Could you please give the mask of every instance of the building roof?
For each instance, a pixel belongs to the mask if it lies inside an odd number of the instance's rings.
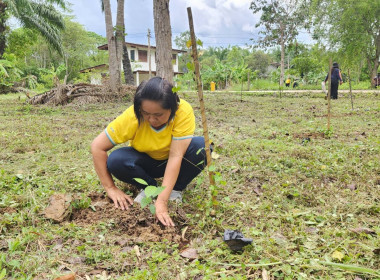
[[[143,48],[148,48],[148,45],[132,43],[130,42],[125,42],[125,43],[128,47]],[[105,44],[98,47],[99,50],[108,50],[108,44]],[[187,51],[182,50],[178,49],[172,49],[172,51],[179,53],[186,53]],[[154,46],[149,46],[153,49],[156,49],[156,47]]]
[[[149,71],[143,70],[134,70],[133,73],[137,73],[137,72],[141,74],[149,74]],[[175,72],[175,71],[172,73],[177,74],[185,74],[182,72]],[[156,74],[156,71],[151,71],[152,74]]]
[[[108,68],[108,65],[106,64],[101,64],[99,65],[98,65],[82,69],[78,72],[82,73],[87,72],[92,72],[90,71],[100,69],[104,68]]]

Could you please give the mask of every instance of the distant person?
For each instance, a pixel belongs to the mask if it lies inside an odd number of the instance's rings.
[[[291,82],[291,79],[288,77],[285,82],[286,87],[289,87]]]
[[[379,85],[380,87],[380,73],[378,73],[377,76],[374,77],[374,83],[376,89]]]
[[[292,87],[295,88],[299,86],[298,82],[295,80],[293,83]]]
[[[341,72],[339,68],[339,64],[335,62],[333,63],[333,67],[331,70],[331,99],[338,99],[338,89],[340,83],[340,86],[343,82],[342,76]],[[329,77],[329,75],[328,73],[324,81],[327,82]]]
[[[193,137],[195,126],[195,117],[191,105],[184,100],[178,98],[177,94],[172,91],[172,84],[160,77],[154,77],[147,81],[143,81],[139,86],[134,97],[134,104],[127,109],[107,126],[93,141],[91,147],[95,169],[101,183],[110,199],[114,202],[115,208],[127,209],[133,202],[131,197],[116,187],[112,176],[124,182],[134,185],[141,190],[140,194],[135,198],[135,202],[140,203],[145,196],[144,190],[146,186],[135,179],[141,179],[151,186],[159,185],[155,179],[163,177],[162,185],[165,189],[158,195],[155,203],[157,219],[165,226],[175,226],[168,212],[168,200],[181,200],[181,193],[192,180],[204,169],[206,162],[204,137]],[[129,146],[119,148],[112,151],[109,156],[107,152],[118,145],[129,141]]]

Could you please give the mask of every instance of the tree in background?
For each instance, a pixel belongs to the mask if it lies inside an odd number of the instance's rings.
[[[256,42],[261,46],[268,47],[279,45],[281,48],[281,63],[280,82],[280,86],[283,86],[284,80],[285,49],[288,44],[293,41],[298,34],[298,30],[305,25],[305,19],[307,15],[305,1],[293,0],[256,0],[251,2],[250,8],[254,14],[261,12],[260,22],[256,24],[256,27],[261,27],[265,28],[259,33],[265,35]]]
[[[179,34],[179,35],[175,37],[174,41],[177,48],[186,51],[186,53],[181,53],[179,56],[179,70],[182,71],[186,71],[187,67],[186,69],[188,63],[192,63],[191,52],[191,46],[187,43],[190,41],[191,43],[190,32],[191,31],[186,31]]]
[[[62,34],[62,44],[64,56],[59,55],[56,51],[52,50],[36,31],[24,28],[19,28],[11,31],[8,36],[8,45],[3,57],[10,61],[21,71],[19,77],[15,76],[14,83],[32,76],[36,77],[41,88],[49,88],[53,86],[53,80],[55,76],[62,81],[67,73],[67,81],[73,81],[80,78],[79,70],[95,65],[105,63],[108,59],[107,52],[99,51],[97,47],[106,43],[107,39],[93,32],[86,31],[82,25],[74,21],[72,16],[65,16],[65,30]]]
[[[156,64],[156,72],[157,76],[161,76],[167,80],[171,83],[173,83],[173,79],[174,73],[173,74],[172,55],[172,37],[170,20],[169,7],[169,0],[153,0],[154,27],[155,32],[156,46],[156,54],[155,58]]]
[[[122,64],[123,66],[125,83],[128,85],[134,85],[135,83],[130,60],[128,51],[127,46],[125,42],[125,35],[122,36],[123,49],[123,53]],[[124,32],[125,30],[125,25],[124,27]]]
[[[248,67],[251,71],[256,73],[256,74],[261,76],[265,75],[271,59],[269,55],[265,53],[261,50],[252,50],[250,54],[245,58],[246,64],[247,62]]]
[[[380,51],[380,1],[335,0],[311,0],[310,7],[311,5],[314,17],[314,22],[316,26],[314,34],[315,38],[322,41],[328,39],[331,48],[340,49],[344,59],[348,62],[358,63],[358,59],[361,55],[365,57],[367,64],[372,86],[374,86],[374,80],[372,79],[377,73],[379,65]]]
[[[114,31],[114,27],[112,21],[112,16],[111,9],[110,0],[101,0],[102,7],[105,15],[106,33],[108,43],[109,63],[109,69],[110,87],[113,92],[118,92],[120,88],[121,84],[121,65],[120,67],[121,55],[120,57],[121,49],[117,50],[120,45],[118,43],[118,38]],[[117,13],[121,10],[120,6],[123,5],[122,10],[124,10],[124,0],[119,0],[118,3]],[[117,26],[125,26],[123,22],[118,25],[118,20],[121,18],[117,16]]]
[[[124,0],[118,0],[117,13],[117,21],[115,35],[114,39],[116,40],[115,45],[117,49],[112,51],[117,53],[116,54],[118,61],[122,60],[122,67],[123,65],[125,83],[127,84],[134,85],[134,79],[131,65],[130,61],[127,47],[125,43],[125,36],[124,9]],[[112,79],[119,83],[119,79],[113,76],[120,75],[121,69],[119,65],[119,74],[113,73],[112,74],[113,75]],[[104,0],[100,0],[102,12],[105,12],[105,5]],[[110,6],[109,1],[106,4],[108,10],[108,6]],[[112,54],[112,63],[114,60],[114,54]],[[112,18],[109,24],[113,25],[112,24]],[[108,14],[111,12],[107,10]],[[109,17],[107,20],[110,21]],[[109,76],[111,77],[111,72]],[[121,86],[121,79],[120,84]]]
[[[6,33],[8,32],[7,21],[10,16],[12,16],[18,20],[22,26],[32,29],[37,30],[51,46],[62,54],[62,49],[60,33],[64,28],[64,21],[61,13],[57,10],[57,6],[63,9],[66,9],[66,1],[62,0],[49,0],[45,1],[27,0],[20,1],[14,0],[0,0],[0,59],[3,55],[6,47]]]

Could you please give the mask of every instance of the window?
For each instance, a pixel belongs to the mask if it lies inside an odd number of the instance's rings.
[[[172,64],[175,65],[176,65],[176,59],[177,55],[176,54],[172,54]]]
[[[135,50],[130,50],[130,61],[135,61]]]
[[[138,50],[138,58],[139,62],[147,62],[147,51],[145,50]]]

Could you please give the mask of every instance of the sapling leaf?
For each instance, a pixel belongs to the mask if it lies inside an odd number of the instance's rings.
[[[152,198],[150,197],[144,197],[141,201],[141,207],[144,208],[152,202]]]
[[[157,187],[153,186],[149,186],[147,187],[146,187],[144,191],[147,198],[148,197],[154,197],[157,189]]]
[[[154,197],[158,196],[165,188],[163,187],[157,187],[154,194]]]
[[[212,172],[216,170],[216,167],[214,165],[210,165],[212,166],[209,166],[208,170]]]
[[[203,42],[199,39],[196,41],[197,45],[198,45],[202,47],[203,47]]]
[[[189,48],[192,46],[192,41],[190,40],[189,39],[186,43],[186,47]]]
[[[150,212],[154,215],[156,213],[156,209],[155,205],[151,204],[149,206]]]
[[[148,183],[144,180],[140,178],[133,178],[135,181],[143,185],[148,185]]]

